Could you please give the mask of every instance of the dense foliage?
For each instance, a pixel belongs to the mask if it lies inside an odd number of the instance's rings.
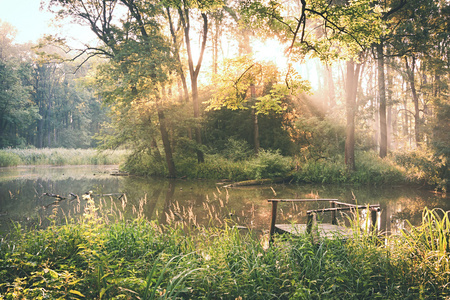
[[[2,240],[0,246],[0,294],[6,299],[45,299],[49,298],[94,299],[118,299],[122,298],[151,299],[334,299],[445,299],[450,296],[448,286],[450,275],[448,234],[450,229],[449,215],[439,210],[424,210],[422,225],[389,237],[383,243],[376,237],[366,234],[347,241],[326,239],[314,244],[308,236],[290,237],[278,236],[270,247],[260,238],[231,227],[232,223],[220,228],[193,227],[175,222],[168,226],[161,226],[141,218],[128,221],[121,218],[120,210],[94,207],[93,200],[89,200],[84,216],[79,221],[68,220],[66,224],[59,225],[55,214],[51,216],[48,228],[29,231],[16,225],[15,229]]]
[[[81,68],[75,73],[78,64],[68,61],[64,62],[65,56],[57,48],[48,46],[38,52],[32,44],[20,45],[14,44],[14,30],[8,23],[0,23],[0,148],[30,146],[39,148],[52,147],[79,148],[87,148],[96,146],[95,134],[99,132],[102,123],[108,121],[105,110],[101,105],[100,99],[96,97],[94,91],[86,85],[88,66]]]
[[[57,43],[66,50],[73,50],[59,39],[44,38],[38,48],[39,57],[26,45],[13,44],[13,29],[6,23],[2,24],[0,68],[0,148],[21,146],[83,148],[100,144],[103,149],[125,147],[131,150],[125,167],[135,174],[177,177],[201,177],[239,180],[281,176],[301,182],[366,183],[412,182],[430,185],[445,190],[449,183],[449,106],[448,3],[444,1],[420,0],[371,1],[367,0],[330,3],[326,1],[216,1],[86,0],[74,1],[51,0],[42,2],[57,18],[88,26],[98,38],[98,45],[90,45],[75,54],[83,60],[73,61],[49,45]],[[105,108],[100,107],[101,101],[109,107],[111,122],[106,123]],[[260,58],[261,52],[269,52],[273,57]],[[5,156],[4,160],[16,164],[16,160]],[[100,131],[95,140],[91,137]]]

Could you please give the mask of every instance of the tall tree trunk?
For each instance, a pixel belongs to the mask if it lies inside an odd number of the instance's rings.
[[[327,83],[328,109],[331,111],[333,107],[334,107],[336,103],[335,96],[335,90],[333,77],[332,70],[331,66],[327,64],[326,66],[327,78]]]
[[[347,63],[346,90],[346,116],[347,120],[346,129],[345,154],[345,162],[347,170],[352,171],[356,169],[354,152],[355,136],[355,117],[357,108],[356,105],[356,98],[360,68],[360,64],[355,64],[353,60],[349,60]]]
[[[212,66],[213,70],[213,74],[217,74],[218,72],[218,67],[219,47],[220,41],[219,37],[221,37],[221,28],[222,22],[221,17],[223,17],[223,15],[219,16],[215,16],[217,17],[214,19],[214,33],[212,41],[213,43],[212,52],[213,50],[213,64]]]
[[[383,43],[381,42],[376,46],[377,50],[377,55],[378,83],[379,103],[380,139],[380,149],[379,156],[382,158],[386,157],[387,153],[387,133],[386,110],[386,94],[385,81],[384,64],[384,60]]]
[[[195,119],[200,119],[200,114],[198,92],[198,77],[201,67],[204,53],[206,46],[207,37],[208,29],[208,19],[206,13],[201,13],[203,21],[203,25],[202,40],[201,46],[200,53],[196,66],[194,67],[193,57],[191,48],[190,37],[190,30],[189,9],[185,8],[183,11],[180,7],[179,12],[180,18],[184,29],[184,33],[186,48],[188,56],[188,63],[191,81],[192,99],[193,100],[194,116]],[[196,141],[200,146],[202,143],[201,130],[199,126],[195,128],[196,137]],[[199,148],[197,151],[197,158],[200,163],[204,162],[204,154]]]
[[[405,90],[405,80],[403,80],[402,83],[403,105],[404,109],[403,120],[402,129],[403,127],[403,134],[408,140],[409,132],[409,120],[407,102],[406,97],[403,95],[406,93]]]
[[[260,146],[259,135],[258,114],[257,116],[256,109],[254,108],[252,108],[253,125],[254,133],[254,150],[256,155],[258,155]],[[254,103],[256,99],[256,93],[255,86],[253,83],[250,85],[251,95],[251,99],[252,103]]]
[[[178,71],[183,88],[184,97],[184,101],[187,103],[189,100],[189,93],[185,74],[184,73],[180,56],[180,52],[176,34],[173,24],[169,7],[166,7],[166,10],[169,22],[169,26],[172,37],[173,44],[175,49],[175,53],[174,54],[178,64]]]
[[[388,83],[387,90],[387,149],[391,149],[393,133],[392,103],[393,85],[393,80],[392,67],[391,69],[389,62],[387,65],[387,85]]]
[[[158,109],[158,118],[160,127],[160,131],[162,139],[165,154],[167,166],[168,166],[169,177],[171,178],[175,178],[176,176],[176,172],[175,165],[173,160],[172,151],[166,125],[165,117],[163,109],[159,108]]]
[[[411,65],[408,64],[408,59],[409,58],[405,57],[405,63],[408,79],[410,85],[414,107],[414,122],[415,140],[416,146],[420,146],[419,145],[421,141],[420,122],[421,122],[420,118],[419,101],[417,92],[415,84],[415,58],[413,55]]]

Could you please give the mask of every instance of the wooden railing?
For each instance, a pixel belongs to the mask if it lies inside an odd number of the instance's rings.
[[[338,199],[268,199],[268,202],[272,202],[271,224],[270,227],[270,241],[272,241],[272,237],[275,232],[276,222],[278,203],[283,202],[329,202],[331,207],[322,209],[308,210],[307,213],[307,233],[311,235],[312,231],[313,225],[316,224],[316,217],[317,213],[331,212],[331,219],[332,225],[337,225],[337,220],[336,211],[352,211],[368,209],[370,210],[371,225],[374,230],[376,230],[376,226],[378,219],[378,214],[377,214],[380,210],[380,204],[370,205],[357,205],[338,201]]]

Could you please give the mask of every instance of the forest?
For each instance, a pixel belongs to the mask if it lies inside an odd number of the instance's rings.
[[[76,24],[88,30],[94,38],[48,34],[35,43],[20,44],[15,41],[16,28],[0,19],[0,158],[2,193],[0,199],[0,299],[436,299],[450,299],[450,212],[447,208],[450,179],[450,140],[449,59],[450,0],[41,0],[41,9],[53,13],[53,25]],[[269,197],[304,198],[316,201],[331,194],[332,187],[338,187],[336,195],[355,209],[341,214],[341,208],[313,207],[322,213],[317,221],[326,223],[323,212],[339,212],[340,224],[349,226],[353,235],[316,236],[319,227],[296,234],[283,235],[272,232]],[[306,217],[308,206],[296,205],[279,207],[279,220]],[[382,199],[370,216],[384,216],[385,231],[378,231],[382,222],[371,223],[367,210],[374,199]],[[116,173],[90,170],[95,163],[119,168]],[[49,169],[48,175],[21,173],[22,170]],[[248,189],[231,188],[252,183],[271,183]],[[2,168],[30,164],[43,168]],[[369,188],[365,197],[356,190]],[[253,227],[257,216],[262,228]],[[206,194],[199,191],[206,186],[211,187]],[[142,198],[136,191],[142,183]],[[71,164],[83,165],[78,172]],[[50,169],[47,165],[70,166]],[[113,179],[107,189],[105,178]]]
[[[48,0],[41,3],[43,8],[54,13],[56,23],[64,21],[83,25],[94,33],[97,41],[75,47],[58,36],[44,36],[37,45],[14,43],[14,28],[6,22],[0,23],[0,148],[73,148],[128,149],[130,153],[123,168],[132,173],[150,176],[226,179],[239,180],[270,178],[286,178],[300,182],[347,182],[376,184],[406,182],[425,184],[443,190],[448,189],[450,146],[449,56],[450,4],[444,0],[404,0],[234,1],[68,0]]]

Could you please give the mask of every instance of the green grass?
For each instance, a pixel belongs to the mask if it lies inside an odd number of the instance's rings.
[[[438,210],[424,210],[422,225],[388,238],[385,244],[376,238],[365,235],[346,242],[338,240],[324,240],[314,245],[308,236],[292,237],[276,236],[272,247],[267,247],[267,237],[241,232],[225,223],[220,227],[204,227],[188,223],[174,222],[165,226],[138,217],[132,220],[124,220],[122,212],[115,212],[104,203],[101,207],[95,207],[93,200],[88,200],[84,216],[76,220],[67,219],[60,225],[55,212],[49,219],[49,227],[28,231],[18,225],[0,242],[0,295],[5,299],[54,299],[58,298],[83,299],[445,299],[449,297],[450,265],[449,238],[450,230],[449,213]]]
[[[21,164],[21,160],[19,156],[19,155],[2,150],[0,150],[0,167],[5,167],[16,166],[20,164]]]
[[[359,152],[356,156],[356,171],[351,172],[347,171],[343,156],[330,160],[307,161],[300,166],[299,170],[293,173],[294,180],[298,182],[318,183],[337,184],[360,184],[377,185],[409,183],[413,182],[407,179],[405,169],[397,165],[389,158],[382,159],[374,152]]]
[[[43,149],[6,149],[0,150],[0,166],[16,166],[20,164],[27,165],[103,165],[118,164],[124,161],[128,151],[124,150],[114,150],[100,151],[93,149],[77,149],[55,148],[45,148]]]

